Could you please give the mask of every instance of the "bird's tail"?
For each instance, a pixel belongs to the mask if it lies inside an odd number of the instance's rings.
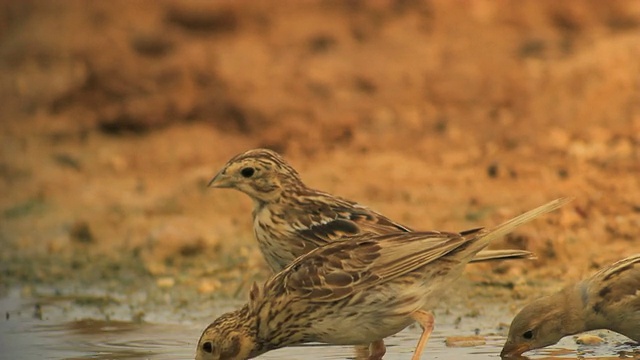
[[[483,250],[476,254],[470,261],[470,263],[487,262],[495,261],[500,260],[508,260],[531,259],[536,259],[536,255],[531,252],[525,250],[509,249],[505,249],[503,250]]]
[[[505,235],[513,231],[514,229],[523,224],[530,221],[539,216],[557,209],[565,205],[574,198],[566,197],[564,198],[559,198],[539,207],[524,213],[510,220],[505,222],[490,230],[487,230],[485,234],[479,236],[475,242],[469,247],[470,253],[475,254],[489,245],[492,241]]]

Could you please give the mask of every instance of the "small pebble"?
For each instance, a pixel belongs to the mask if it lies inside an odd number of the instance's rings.
[[[487,175],[491,178],[497,178],[499,174],[499,165],[496,163],[491,163],[487,168]]]
[[[598,336],[589,334],[584,334],[577,336],[574,338],[576,343],[578,344],[587,345],[596,345],[601,343],[604,342],[604,339]]]
[[[201,294],[208,294],[212,293],[221,287],[221,282],[218,280],[202,280],[198,286],[197,291]]]
[[[486,344],[486,340],[484,336],[451,336],[446,338],[445,342],[447,347],[471,347],[484,345]]]
[[[34,309],[34,318],[36,319],[41,320],[43,319],[42,308],[40,304],[35,304]]]
[[[76,221],[71,227],[69,231],[69,235],[71,239],[77,242],[82,243],[94,243],[95,239],[89,225],[86,221]]]
[[[156,282],[158,287],[163,288],[170,288],[174,286],[175,284],[175,279],[172,277],[160,277],[162,278],[158,278]]]

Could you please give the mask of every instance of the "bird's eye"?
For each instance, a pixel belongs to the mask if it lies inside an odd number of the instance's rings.
[[[203,351],[209,353],[213,353],[213,346],[212,342],[208,341],[208,342],[203,343],[202,348]]]
[[[533,332],[530,330],[527,331],[522,335],[524,339],[525,339],[529,340],[533,338]]]
[[[246,178],[249,178],[254,175],[255,171],[255,169],[251,167],[246,167],[241,170],[241,175]]]

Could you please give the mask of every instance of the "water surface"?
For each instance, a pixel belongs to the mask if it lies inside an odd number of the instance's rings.
[[[202,330],[215,316],[238,305],[226,302],[200,309],[196,306],[177,313],[159,309],[144,315],[153,321],[128,321],[116,319],[127,312],[127,305],[96,302],[88,306],[78,306],[78,301],[64,296],[52,299],[43,297],[37,299],[23,296],[15,288],[0,299],[0,308],[3,318],[0,322],[0,359],[141,359],[168,360],[193,359],[196,342]],[[499,326],[500,322],[506,321],[504,310],[495,305],[495,311],[491,310],[491,304],[487,304],[483,315],[458,321],[450,312],[436,312],[436,328],[422,359],[497,359],[507,330]],[[595,333],[604,337],[607,342],[597,346],[576,345],[572,338],[568,337],[555,346],[529,353],[531,359],[574,359],[578,358],[601,359],[640,358],[640,347],[631,345],[623,336],[604,331]],[[318,344],[309,344],[269,352],[259,358],[264,359],[353,359],[353,349],[348,346],[330,346]],[[417,326],[413,326],[386,340],[387,352],[385,359],[410,359],[421,330]],[[481,346],[454,348],[445,346],[445,339],[449,336],[466,336],[477,334],[486,337],[486,344]]]

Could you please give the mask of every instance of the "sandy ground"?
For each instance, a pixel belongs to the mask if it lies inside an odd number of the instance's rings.
[[[521,228],[495,246],[527,249],[537,253],[539,260],[468,267],[470,282],[510,290],[504,297],[521,299],[556,289],[562,282],[580,278],[613,261],[640,250],[640,3],[636,1],[336,1],[117,1],[5,1],[0,3],[0,211],[0,283],[4,290],[19,285],[27,296],[36,284],[64,283],[77,287],[103,280],[115,293],[144,282],[165,290],[178,287],[199,298],[244,297],[250,281],[264,279],[268,271],[252,238],[249,197],[235,191],[207,189],[206,183],[232,155],[256,147],[268,147],[283,153],[311,186],[358,201],[416,229],[458,230],[492,225],[559,196],[575,196],[573,204]]]

